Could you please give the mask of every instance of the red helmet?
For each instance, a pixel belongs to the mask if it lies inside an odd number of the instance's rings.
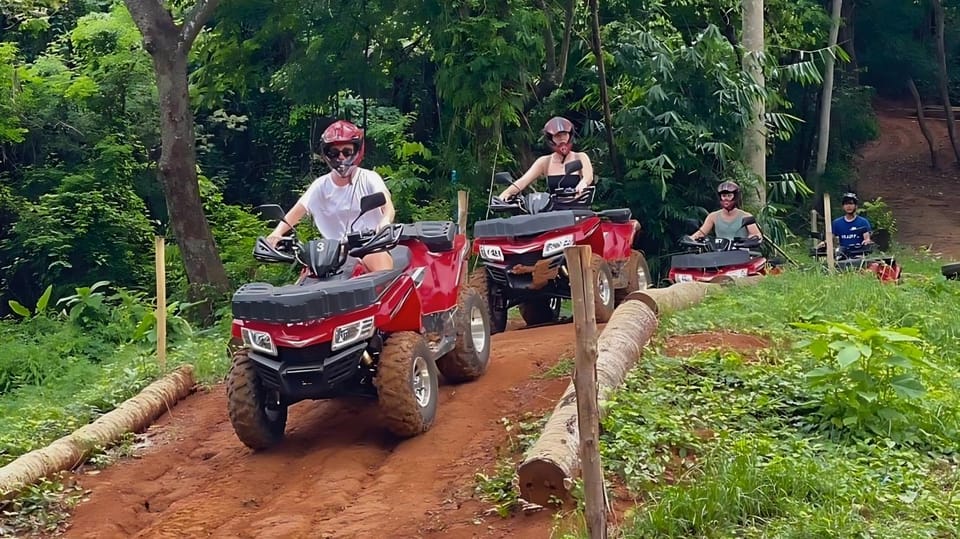
[[[364,153],[364,131],[348,121],[340,120],[331,124],[322,134],[320,147],[322,156],[324,160],[332,170],[336,170],[343,177],[349,176],[360,163]],[[353,147],[353,151],[350,155],[340,152],[331,155],[331,145],[350,143]]]
[[[547,121],[542,131],[545,137],[547,145],[555,152],[565,157],[571,150],[574,139],[574,125],[564,117],[556,116]],[[553,136],[561,132],[565,132],[569,133],[569,141],[557,144],[553,140]]]

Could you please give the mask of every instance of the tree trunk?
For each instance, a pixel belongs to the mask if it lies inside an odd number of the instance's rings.
[[[844,73],[846,73],[845,82],[847,86],[859,86],[859,66],[856,54],[855,45],[855,16],[856,0],[847,0],[843,2],[841,13],[842,24],[839,30],[838,42],[851,60],[845,66]]]
[[[191,294],[195,298],[210,299],[229,290],[230,285],[204,212],[200,197],[196,166],[195,138],[193,118],[189,100],[187,73],[189,51],[197,35],[218,4],[218,0],[199,0],[186,17],[181,27],[175,23],[170,12],[155,0],[125,0],[126,5],[143,37],[144,48],[152,56],[160,105],[161,152],[158,164],[158,177],[164,192],[171,226],[183,259]]]
[[[956,160],[957,164],[960,164],[960,145],[957,140],[955,129],[955,124],[954,113],[950,102],[949,91],[949,80],[946,63],[946,57],[944,39],[944,21],[945,17],[944,8],[941,0],[931,0],[933,5],[936,29],[936,36],[937,56],[939,71],[939,87],[946,117],[947,129],[950,141]]]
[[[840,22],[840,16],[842,4],[842,0],[832,0],[831,25],[828,40],[828,47],[831,53],[826,55],[821,100],[819,123],[818,146],[815,172],[816,176],[816,184],[819,191],[820,177],[824,174],[827,161],[830,135],[830,122],[834,75],[834,60],[833,51],[836,47]]]
[[[195,383],[192,366],[184,365],[165,377],[149,385],[137,395],[120,404],[117,408],[66,436],[55,441],[48,446],[25,454],[0,469],[0,499],[6,498],[42,478],[63,470],[70,470],[84,461],[95,449],[109,446],[126,433],[143,431],[154,420],[191,392]]]
[[[765,98],[758,97],[753,100],[751,114],[744,131],[743,150],[746,163],[751,171],[755,174],[758,184],[755,189],[745,190],[747,204],[758,207],[766,206],[766,141],[765,118]],[[763,87],[765,83],[761,60],[764,51],[763,0],[743,0],[743,44],[746,50],[743,68],[756,84]]]
[[[546,507],[553,497],[565,503],[570,502],[570,489],[574,478],[579,469],[579,437],[577,403],[575,388],[572,381],[556,406],[540,437],[530,450],[518,470],[521,498]],[[621,384],[629,371],[638,359],[642,350],[657,329],[658,321],[654,313],[641,301],[626,301],[618,307],[600,335],[597,344],[597,362],[598,400],[602,403],[610,391]]]
[[[918,123],[922,133],[927,142],[930,154],[932,168],[937,168],[937,152],[935,146],[933,137],[926,122],[922,101],[917,88],[912,78],[907,80],[907,85],[914,99],[917,111]]]
[[[608,145],[610,158],[617,180],[621,182],[624,180],[624,174],[617,154],[614,140],[612,116],[610,106],[605,75],[605,68],[602,50],[600,32],[598,0],[589,0],[591,13],[592,39],[592,47],[596,60],[598,71],[600,96],[603,108],[606,138]]]

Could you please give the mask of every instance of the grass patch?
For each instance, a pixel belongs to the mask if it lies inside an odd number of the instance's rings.
[[[960,283],[939,276],[940,261],[921,253],[918,257],[898,256],[909,275],[900,286],[882,285],[873,277],[855,274],[827,276],[815,270],[791,271],[752,287],[735,288],[663,319],[657,337],[625,384],[608,402],[601,445],[607,473],[616,474],[646,503],[635,508],[621,530],[624,537],[956,537],[960,513],[960,396],[960,345]],[[757,335],[777,344],[765,351],[770,361],[749,361],[735,351],[713,349],[674,359],[663,354],[662,346],[670,336],[709,331],[730,331]]]

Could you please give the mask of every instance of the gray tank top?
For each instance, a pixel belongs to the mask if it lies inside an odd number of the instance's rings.
[[[744,212],[738,209],[737,216],[731,221],[725,221],[722,217],[722,210],[716,213],[714,223],[714,235],[719,238],[731,239],[736,238],[746,238],[748,235],[746,228],[742,223],[744,216]]]

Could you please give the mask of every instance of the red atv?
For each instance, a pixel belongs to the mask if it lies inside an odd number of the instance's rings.
[[[234,354],[227,382],[229,418],[239,439],[254,450],[269,447],[283,438],[289,405],[304,400],[356,395],[378,399],[388,429],[399,436],[411,436],[427,431],[435,420],[438,401],[438,371],[451,383],[474,379],[486,372],[490,351],[490,320],[485,300],[473,289],[460,282],[461,270],[468,261],[465,235],[449,220],[394,225],[376,231],[352,232],[344,239],[315,239],[303,243],[286,236],[273,248],[261,237],[257,239],[253,255],[260,261],[293,263],[303,268],[297,283],[283,286],[260,283],[245,284],[234,293],[232,336],[243,344]],[[367,272],[359,259],[368,254],[388,250],[395,261],[392,271]],[[360,200],[363,214],[386,203],[384,194],[375,193]],[[282,219],[283,213],[279,206],[260,207]]]
[[[536,191],[504,200],[492,196],[489,211],[513,215],[475,222],[473,250],[483,262],[471,275],[471,283],[487,300],[494,333],[505,331],[508,308],[519,305],[520,314],[528,326],[559,320],[561,300],[571,298],[569,276],[563,252],[567,246],[590,245],[594,253],[591,264],[595,280],[594,299],[597,322],[608,321],[617,302],[629,293],[647,287],[650,283],[647,263],[642,253],[632,248],[638,224],[628,209],[613,209],[596,212],[589,209],[595,194],[591,186],[578,195],[573,189],[562,189],[549,193]],[[514,181],[509,173],[501,172],[494,175],[497,183],[511,185]],[[565,172],[569,175],[583,167],[577,159],[566,164]]]
[[[856,271],[874,273],[881,282],[900,283],[902,269],[893,256],[869,256],[874,252],[875,244],[858,244],[844,247],[838,246],[835,250],[835,264],[837,269],[841,271]],[[811,253],[817,260],[826,259],[826,248],[814,248]]]
[[[760,247],[762,241],[758,238],[715,238],[696,240],[688,235],[681,237],[680,243],[688,251],[671,256],[671,267],[668,274],[668,280],[672,283],[698,281],[708,282],[718,276],[723,275],[735,278],[767,274],[768,260],[758,252],[752,250]],[[753,216],[743,218],[744,226],[757,222]]]

